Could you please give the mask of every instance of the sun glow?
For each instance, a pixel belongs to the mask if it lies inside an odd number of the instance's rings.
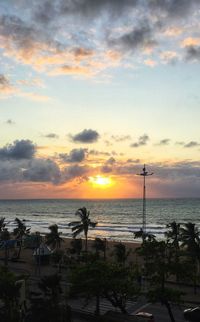
[[[89,177],[89,183],[90,181],[93,185],[94,186],[98,186],[103,188],[108,187],[112,185],[112,181],[109,177],[105,177],[98,175],[94,177]]]

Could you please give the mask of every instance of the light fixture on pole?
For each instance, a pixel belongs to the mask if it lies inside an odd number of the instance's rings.
[[[148,173],[148,171],[146,171],[146,168],[144,163],[144,166],[143,171],[139,174],[137,175],[143,176],[143,211],[142,216],[143,214],[143,219],[142,226],[143,232],[146,232],[146,177],[153,175],[153,173]]]

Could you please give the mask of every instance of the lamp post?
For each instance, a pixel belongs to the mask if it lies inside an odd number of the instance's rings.
[[[146,177],[153,175],[153,173],[148,173],[148,171],[146,171],[145,163],[142,171],[140,174],[137,175],[143,176],[143,209],[142,216],[143,214],[142,226],[143,232],[146,233]]]

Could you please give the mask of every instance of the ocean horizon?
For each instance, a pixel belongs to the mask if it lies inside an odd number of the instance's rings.
[[[57,224],[61,232],[63,237],[72,237],[71,228],[68,226],[69,222],[77,220],[75,214],[76,210],[84,206],[90,211],[90,216],[91,220],[98,223],[94,229],[90,229],[89,234],[90,238],[100,237],[101,238],[106,238],[110,240],[133,241],[133,233],[142,227],[142,199],[121,199],[10,199],[0,200],[0,217],[5,217],[8,229],[11,231],[15,225],[14,221],[16,217],[26,221],[26,225],[31,228],[31,232],[38,231],[44,234],[48,232],[49,225],[53,224]],[[166,230],[166,225],[174,220],[183,224],[190,221],[194,223],[200,228],[200,198],[149,198],[147,201],[147,231],[161,238]]]

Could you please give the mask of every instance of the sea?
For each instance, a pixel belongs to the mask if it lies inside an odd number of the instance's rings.
[[[12,231],[15,226],[15,217],[24,220],[27,227],[31,228],[31,232],[40,231],[43,235],[49,231],[48,227],[53,224],[57,224],[60,231],[63,237],[72,237],[72,232],[69,223],[78,220],[76,213],[77,209],[85,206],[90,212],[90,220],[97,223],[96,227],[89,230],[89,238],[99,237],[117,241],[134,241],[134,233],[142,228],[142,207],[143,203],[142,199],[109,199],[104,200],[68,199],[50,199],[46,200],[0,200],[0,217],[5,217],[8,230]],[[194,222],[200,230],[200,198],[186,198],[182,199],[148,199],[146,202],[146,231],[153,234],[158,238],[163,238],[167,224],[173,221],[183,224],[189,222]]]

